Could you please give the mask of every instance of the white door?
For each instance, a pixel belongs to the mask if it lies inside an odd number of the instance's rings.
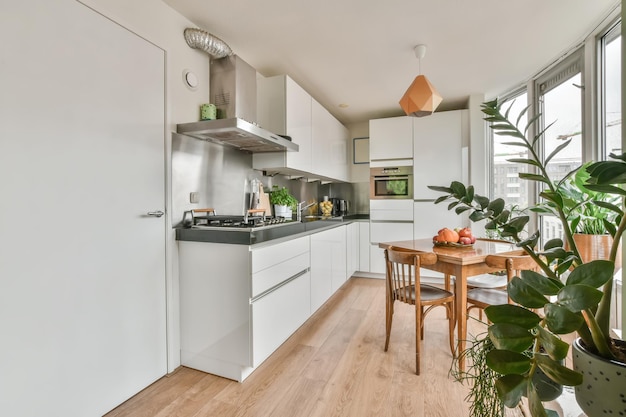
[[[3,341],[0,345],[0,409],[3,415],[38,416],[100,416],[166,373],[165,290],[165,217],[146,216],[148,211],[165,211],[164,186],[164,79],[165,52],[74,0],[33,0],[26,2],[3,2],[0,6],[0,37],[4,40],[0,57],[0,292],[0,325]]]

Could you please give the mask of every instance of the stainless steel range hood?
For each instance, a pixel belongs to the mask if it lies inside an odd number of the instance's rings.
[[[236,55],[231,55],[226,57],[212,60],[210,68],[210,101],[215,104],[217,109],[218,119],[181,124],[177,124],[177,133],[200,139],[238,148],[243,151],[253,153],[289,151],[299,151],[299,146],[287,139],[267,131],[256,124],[257,107],[256,70]]]
[[[257,126],[242,119],[236,118],[228,118],[182,124],[177,125],[177,132],[192,137],[238,148],[243,151],[254,153],[267,152],[278,152],[287,150],[292,151],[298,151],[299,147],[298,145],[284,138],[269,132]]]

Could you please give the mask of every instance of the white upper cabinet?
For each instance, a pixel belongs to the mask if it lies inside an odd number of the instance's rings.
[[[272,77],[257,79],[258,101],[258,122],[260,126],[272,132],[277,134],[290,136],[293,142],[299,145],[299,152],[278,152],[253,154],[253,168],[258,169],[291,169],[301,171],[311,171],[311,141],[312,129],[311,96],[290,78],[284,74]]]
[[[349,131],[323,107],[314,98],[312,101],[312,172],[323,177],[335,179],[342,181],[348,181],[348,157],[347,146],[349,139]]]
[[[299,152],[282,152],[258,153],[253,155],[253,169],[272,171],[287,175],[300,175],[328,180],[349,181],[349,155],[347,146],[350,138],[348,129],[344,126],[287,75],[280,75],[266,78],[261,77],[257,80],[258,100],[258,121],[260,126],[274,133],[290,136],[293,142],[299,145]]]
[[[414,172],[414,200],[435,199],[443,194],[427,189],[428,185],[448,186],[452,181],[463,181],[464,167],[465,162],[462,156],[462,147],[464,136],[468,134],[468,110],[455,110],[457,111],[437,112],[427,117],[417,118],[412,118],[413,126],[414,150],[413,154]]]
[[[413,117],[401,116],[403,117],[396,117],[370,120],[369,127],[369,131],[370,161],[396,159],[409,159],[413,158]]]

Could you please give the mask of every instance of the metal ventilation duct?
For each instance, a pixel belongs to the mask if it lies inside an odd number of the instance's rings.
[[[184,31],[184,36],[187,43],[191,48],[199,49],[205,52],[215,58],[221,58],[229,56],[233,54],[231,48],[221,39],[203,30],[195,28],[186,28]]]

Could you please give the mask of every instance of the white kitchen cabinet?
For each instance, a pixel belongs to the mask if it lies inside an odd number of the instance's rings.
[[[348,279],[360,268],[359,259],[359,246],[360,226],[360,222],[353,222],[346,226],[346,279]]]
[[[180,302],[181,310],[181,363],[186,366],[239,381],[243,380],[300,326],[311,315],[309,235],[291,240],[250,246],[202,242],[179,241]]]
[[[358,270],[364,272],[370,272],[370,241],[369,228],[370,226],[369,221],[362,221],[358,222],[359,226],[359,265]]]
[[[413,117],[401,116],[403,117],[396,117],[370,120],[369,125],[369,133],[370,161],[397,159],[409,159],[413,158]]]
[[[348,145],[350,141],[349,130],[335,118],[303,89],[285,74],[272,77],[259,77],[257,81],[258,94],[258,123],[264,128],[275,133],[290,136],[293,142],[299,145],[299,152],[281,152],[259,153],[253,155],[253,169],[265,170],[288,175],[296,175],[327,180],[349,181],[349,160]]]
[[[258,122],[260,126],[274,133],[290,136],[293,142],[299,145],[299,152],[283,152],[257,153],[253,155],[253,168],[261,170],[279,169],[284,173],[290,170],[311,172],[312,154],[311,144],[312,136],[312,117],[311,108],[312,98],[306,91],[285,74],[271,77],[257,79],[258,101]]]
[[[413,118],[413,134],[414,194],[414,200],[435,199],[443,194],[428,189],[427,185],[449,186],[452,181],[463,181],[463,169],[464,163],[462,155],[462,147],[464,136],[468,135],[468,110],[455,110],[457,111],[437,112],[428,117],[418,118]]]
[[[348,156],[347,147],[349,140],[349,132],[332,114],[313,99],[312,102],[312,172],[323,177],[335,179],[342,181],[348,181]]]
[[[309,318],[311,312],[310,303],[310,274],[307,270],[268,294],[252,301],[252,321],[251,325],[252,333],[252,366],[257,367],[268,357],[292,334]]]
[[[385,273],[385,264],[383,250],[378,247],[379,242],[386,242],[413,239],[413,228],[414,206],[413,200],[407,199],[402,199],[398,200],[392,199],[384,200],[370,200],[370,272],[375,273]]]
[[[346,226],[342,225],[331,229],[322,231],[311,235],[311,312],[315,311],[340,287],[346,282]]]

